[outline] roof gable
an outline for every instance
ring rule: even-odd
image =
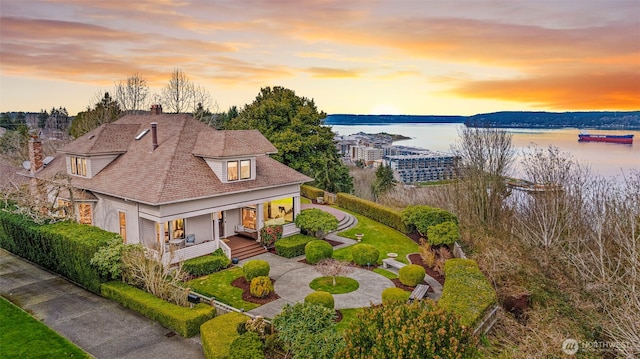
[[[276,147],[270,142],[257,130],[234,130],[232,131],[204,131],[199,133],[192,153],[197,156],[209,158],[226,158],[230,157],[260,155],[277,153]]]

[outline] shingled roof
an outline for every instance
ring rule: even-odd
[[[121,153],[114,161],[92,178],[72,177],[72,184],[77,188],[153,205],[185,201],[265,188],[308,182],[312,179],[269,157],[268,154],[277,152],[274,146],[257,130],[233,131],[218,131],[185,114],[160,114],[156,115],[128,115],[111,124],[103,125],[79,138],[60,150],[54,161],[40,172],[39,176],[50,176],[60,171],[66,172],[65,154],[93,155],[109,153]],[[256,179],[226,183],[220,181],[202,157],[221,158],[236,156],[256,156]],[[152,134],[148,133],[136,141],[136,136],[149,127],[152,122],[157,122],[158,147],[153,151]]]

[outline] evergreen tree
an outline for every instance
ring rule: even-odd
[[[122,116],[122,112],[118,103],[118,102],[113,99],[108,92],[105,92],[103,97],[94,105],[93,109],[88,107],[86,111],[78,113],[70,128],[70,135],[76,138],[94,129],[105,123],[110,123],[115,121]]]
[[[375,198],[376,198],[380,195],[385,193],[394,188],[397,182],[394,178],[394,173],[390,166],[386,165],[383,165],[378,167],[375,174],[376,178],[371,187],[373,193]]]
[[[273,157],[279,161],[315,179],[314,185],[331,192],[345,192],[350,193],[353,189],[353,181],[348,172],[346,166],[342,163],[334,142],[334,134],[329,126],[323,126],[323,120],[327,115],[323,112],[319,112],[313,100],[302,97],[296,96],[294,91],[281,87],[267,87],[262,89],[252,104],[246,105],[235,118],[230,118],[224,125],[224,129],[258,129],[279,151]],[[233,115],[230,108],[229,115]]]

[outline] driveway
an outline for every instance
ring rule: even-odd
[[[143,359],[168,358],[195,359],[204,357],[199,336],[191,338],[183,338],[157,323],[146,318],[111,301],[87,291],[4,250],[0,248],[0,294],[33,315],[33,316],[95,357],[101,359],[122,358]]]

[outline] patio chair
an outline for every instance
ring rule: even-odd
[[[185,241],[186,247],[192,246],[196,244],[195,241],[195,234],[188,234]]]

